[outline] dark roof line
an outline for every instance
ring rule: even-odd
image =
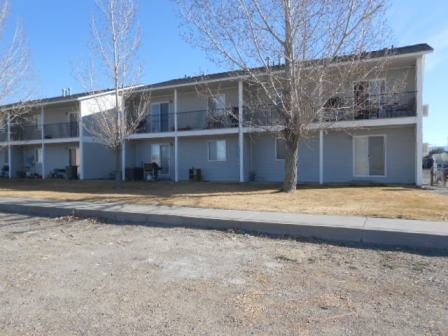
[[[374,58],[378,58],[386,56],[393,56],[402,55],[425,52],[432,52],[433,48],[425,43],[418,44],[395,48],[384,48],[384,49],[367,52],[360,55],[350,55],[337,57],[336,59],[331,60],[332,63],[339,62],[343,62],[354,58],[361,59]],[[244,70],[234,70],[230,71],[217,73],[207,75],[203,75],[180,78],[155,83],[143,86],[141,89],[154,89],[161,88],[168,86],[187,84],[202,81],[208,81],[243,76],[247,74]],[[282,69],[283,65],[275,65],[274,68]],[[322,62],[322,60],[312,60],[308,62]],[[255,68],[252,70],[262,70],[265,68],[261,67],[259,68]]]
[[[432,52],[433,48],[425,43],[418,44],[395,48],[386,48],[379,50],[364,53],[360,55],[354,55],[342,56],[332,60],[332,62],[341,62],[352,59],[356,56],[358,59],[375,58],[379,58],[387,55],[392,56],[409,54],[427,52]],[[240,70],[231,71],[216,73],[207,75],[195,76],[174,79],[141,86],[138,90],[154,89],[177,85],[188,84],[203,81],[216,80],[236,77],[245,75],[247,72]],[[43,105],[51,103],[59,103],[67,102],[94,95],[113,91],[113,89],[105,89],[103,90],[77,93],[67,96],[59,96],[14,103],[0,106],[0,109],[5,110],[24,105]],[[308,62],[322,62],[322,60],[314,60]],[[275,65],[280,69],[284,66],[281,65]],[[264,68],[254,68],[261,70]]]
[[[20,101],[5,105],[1,106],[0,107],[3,110],[7,110],[12,108],[25,106],[30,105],[43,105],[53,103],[61,103],[73,101],[81,98],[113,91],[113,89],[102,89],[104,90],[92,91],[88,91],[69,95],[52,97],[48,98],[36,99],[25,101]]]

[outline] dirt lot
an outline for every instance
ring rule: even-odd
[[[65,218],[51,220],[14,215],[0,215],[0,335],[286,335],[448,335],[448,257],[423,255],[399,251],[382,251],[267,238],[229,232],[155,228],[138,226],[122,226]]]
[[[289,212],[294,213],[315,213],[320,214],[365,216],[448,221],[448,195],[418,189],[392,186],[359,187],[341,186],[324,187],[314,186],[302,186],[293,194],[280,193],[278,185],[215,183],[179,183],[159,182],[155,183],[135,182],[122,183],[119,187],[112,181],[12,180],[0,180],[0,197],[19,197],[58,200],[125,202],[129,203],[228,209]]]

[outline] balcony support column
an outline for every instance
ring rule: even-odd
[[[244,170],[244,138],[243,127],[244,123],[243,116],[243,81],[239,79],[238,86],[238,123],[239,131],[238,129],[239,145],[239,180],[241,184],[245,181]]]
[[[321,186],[324,182],[324,167],[323,169],[324,161],[323,163],[324,157],[324,132],[321,128],[319,131],[319,184],[321,184]]]
[[[45,121],[45,113],[44,108],[42,105],[41,108],[40,122],[41,128],[41,139],[42,143],[41,146],[42,162],[41,160],[42,179],[44,179],[46,178],[45,173],[45,163],[46,159],[45,152],[45,143],[44,145],[45,133],[44,129]]]
[[[178,139],[178,122],[177,118],[178,110],[178,94],[177,89],[174,89],[174,129],[175,133],[174,150],[175,155],[174,159],[174,163],[175,167],[174,166],[175,178],[174,177],[175,182],[179,182],[179,175],[178,170],[179,172],[178,161],[178,148],[179,144]]]
[[[322,109],[319,115],[320,130],[319,131],[319,184],[322,185],[324,180],[324,132],[322,128],[323,120]],[[320,106],[323,106],[324,102],[323,101],[323,87],[322,80],[320,77],[319,84],[319,98]]]
[[[423,168],[422,170],[423,150],[422,127],[423,119],[423,97],[422,93],[423,83],[423,56],[417,58],[416,63],[416,86],[417,90],[416,97],[416,139],[415,143],[416,147],[415,151],[416,153],[415,160],[415,182],[416,186],[421,186],[423,181]]]
[[[83,136],[84,138],[83,119],[82,109],[83,105],[82,102],[79,102],[79,130],[79,154],[80,158],[79,175],[80,180],[84,180],[84,141]]]
[[[10,112],[8,112],[7,119],[7,132],[8,152],[8,176],[10,180],[12,177],[12,158],[11,139],[11,117]]]

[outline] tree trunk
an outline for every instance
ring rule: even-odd
[[[116,148],[115,148],[114,152],[115,158],[115,180],[117,183],[121,181],[121,148],[120,146]]]
[[[297,182],[298,178],[298,167],[297,167],[299,155],[299,144],[298,137],[295,136],[285,141],[286,145],[285,171],[285,175],[283,183],[283,191],[288,193],[296,191]]]

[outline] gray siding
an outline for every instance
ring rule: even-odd
[[[369,182],[378,183],[415,184],[415,127],[401,127],[399,128],[380,128],[368,130],[359,130],[349,134],[345,132],[331,132],[324,136],[324,183],[331,183]],[[386,177],[355,177],[353,171],[353,135],[386,135]]]
[[[109,178],[115,169],[115,161],[113,152],[101,144],[97,143],[89,143],[85,142],[83,148],[83,158],[80,160],[84,160],[84,179],[102,179]]]
[[[45,177],[54,169],[65,169],[69,164],[69,148],[76,148],[80,147],[76,144],[72,143],[71,144],[67,143],[68,144],[50,144],[45,146]]]
[[[238,136],[232,136],[197,137],[193,138],[179,138],[179,180],[188,180],[188,170],[192,167],[201,169],[202,173],[203,179],[209,181],[230,181],[234,182],[239,181],[239,165],[238,142]],[[226,140],[227,161],[208,161],[208,140]]]
[[[284,176],[284,160],[276,160],[275,137],[267,135],[258,135],[252,137],[251,146],[251,171],[255,171],[256,181],[265,182],[279,182],[283,180]],[[306,140],[300,147],[300,152],[298,169],[299,177],[299,182],[312,183],[318,182],[319,178],[319,146],[318,137],[314,136]]]

